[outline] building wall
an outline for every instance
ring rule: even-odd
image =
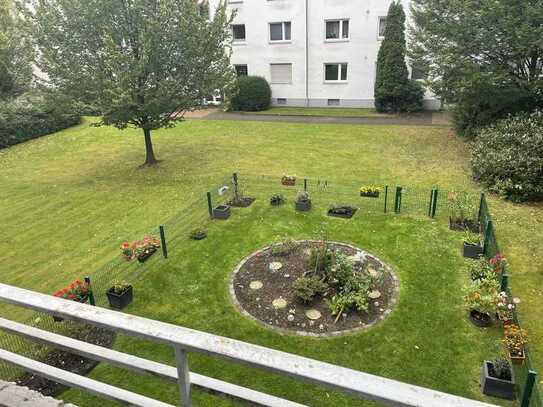
[[[329,99],[340,99],[340,106],[359,107],[374,107],[373,96],[377,55],[382,39],[378,37],[379,17],[386,16],[391,0],[307,0],[307,45],[306,41],[306,0],[238,0],[229,2],[229,8],[236,12],[233,24],[245,24],[246,39],[245,43],[233,43],[231,64],[247,65],[249,75],[264,76],[271,83],[273,103],[278,105],[278,99],[286,99],[286,104],[294,106],[328,106]],[[325,20],[349,19],[349,39],[330,41],[325,38]],[[330,83],[324,80],[324,63],[348,63],[348,78],[346,82]],[[269,23],[291,21],[291,40],[283,43],[273,43],[269,41]],[[280,84],[271,82],[270,63],[292,63],[292,83]],[[439,109],[440,103],[428,91],[425,97],[425,107],[429,109]],[[402,0],[403,5],[409,20],[409,0]],[[210,0],[211,10],[217,5],[218,0]]]

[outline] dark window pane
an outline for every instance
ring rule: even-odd
[[[349,38],[349,20],[345,20],[343,21],[342,32],[342,38]]]
[[[347,79],[347,64],[341,64],[341,80],[346,81]]]
[[[236,65],[235,67],[237,76],[247,76],[248,74],[248,69],[247,65]]]
[[[284,25],[284,39],[287,40],[291,40],[291,23],[289,22],[285,22]]]
[[[380,37],[384,37],[385,36],[386,24],[386,17],[380,17],[379,20],[379,35]]]
[[[279,41],[283,39],[282,30],[282,23],[272,23],[274,24],[270,24],[270,40],[275,41]]]
[[[337,81],[339,76],[339,65],[337,64],[326,64],[325,67],[325,80],[330,81]]]
[[[245,25],[234,25],[232,26],[233,32],[233,36],[234,40],[245,40],[246,35],[245,30]]]
[[[339,39],[339,33],[340,25],[339,21],[329,21],[327,22],[326,23],[326,39]]]

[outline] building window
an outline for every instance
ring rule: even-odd
[[[384,38],[385,34],[386,26],[386,17],[379,17],[378,24],[378,37],[380,38]]]
[[[273,84],[288,84],[292,83],[292,63],[281,63],[279,64],[270,64],[271,82]]]
[[[327,105],[330,106],[340,106],[340,100],[338,99],[328,99],[327,101]]]
[[[243,65],[235,65],[235,70],[238,77],[241,76],[247,76],[248,74],[248,68],[246,64],[241,64]]]
[[[325,65],[325,82],[347,82],[347,73],[348,63],[329,63]]]
[[[280,105],[286,105],[287,103],[287,99],[285,98],[278,98],[277,100],[277,104]]]
[[[342,20],[334,20],[326,21],[326,40],[345,40],[349,38],[349,20],[346,19]]]
[[[278,23],[269,23],[270,37],[270,41],[291,41],[291,22],[280,22]]]
[[[243,24],[235,24],[233,25],[232,26],[232,33],[234,42],[244,42],[246,39],[246,34],[245,25]]]

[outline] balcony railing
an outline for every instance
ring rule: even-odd
[[[300,404],[189,371],[187,353],[198,352],[287,376],[365,399],[392,406],[489,407],[493,405],[412,385],[244,342],[107,309],[73,302],[0,283],[0,301],[42,312],[69,320],[92,325],[153,342],[170,345],[174,349],[176,357],[176,367],[166,365],[43,330],[6,319],[0,317],[0,329],[48,346],[140,373],[153,375],[178,383],[181,406],[191,406],[191,389],[193,385],[259,405],[277,407],[302,407]],[[71,387],[75,387],[105,398],[135,406],[165,407],[169,404],[98,381],[50,366],[40,362],[0,348],[0,360],[13,364],[35,374]]]

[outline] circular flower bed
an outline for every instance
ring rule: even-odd
[[[236,268],[231,279],[230,292],[234,302],[243,314],[269,327],[282,331],[304,335],[323,336],[340,334],[368,328],[387,316],[396,302],[399,291],[399,281],[391,269],[376,257],[356,247],[343,243],[306,240],[302,241],[286,240],[255,252],[243,260]]]

